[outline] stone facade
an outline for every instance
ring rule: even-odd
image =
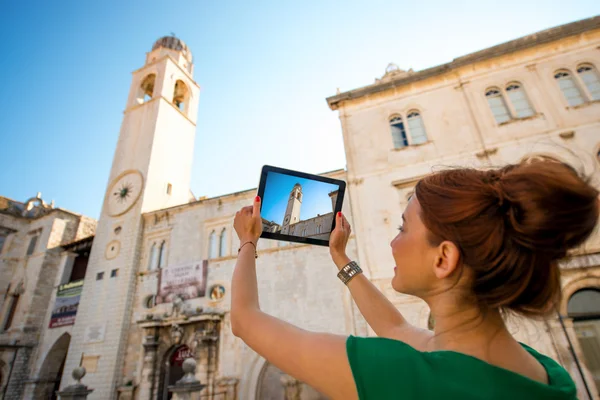
[[[5,198],[0,198],[0,225],[3,237],[3,244],[0,254],[0,281],[2,285],[0,289],[0,338],[1,398],[10,399],[32,398],[36,386],[54,386],[60,364],[52,376],[46,376],[44,382],[37,380],[34,366],[36,358],[43,359],[44,348],[52,330],[47,329],[46,315],[56,293],[56,278],[62,278],[61,246],[94,234],[95,228],[94,220],[46,204],[39,194],[24,202],[20,202]],[[62,355],[57,355],[59,364],[65,359],[68,343]]]
[[[62,389],[70,383],[69,374],[81,363],[89,370],[84,382],[93,390],[89,399],[165,399],[166,388],[182,376],[181,358],[192,356],[197,362],[196,378],[207,386],[200,394],[215,399],[318,399],[322,397],[311,388],[282,373],[232,335],[230,324],[230,283],[239,243],[232,226],[236,211],[253,202],[255,189],[209,199],[190,199],[189,185],[199,90],[193,79],[192,55],[180,39],[162,37],[147,55],[145,65],[135,72],[98,227],[92,220],[52,207],[35,198],[20,204],[0,197],[0,234],[7,234],[0,257],[0,283],[11,282],[0,290],[0,324],[5,322],[15,294],[20,296],[10,329],[0,333],[0,375],[6,399],[46,398],[56,387],[63,369]],[[339,111],[348,168],[323,175],[348,182],[342,210],[354,228],[348,246],[349,257],[358,260],[368,277],[414,325],[429,327],[429,309],[421,300],[394,292],[390,284],[393,266],[389,245],[416,181],[433,170],[450,164],[485,168],[534,157],[551,157],[568,162],[599,183],[600,105],[582,78],[582,66],[600,66],[600,17],[545,31],[459,58],[447,64],[422,71],[403,71],[393,65],[374,84],[328,98],[329,107]],[[374,335],[335,273],[327,248],[261,239],[258,246],[258,280],[261,308],[274,315],[309,330],[365,336]],[[580,398],[597,397],[591,368],[577,334],[580,321],[569,316],[569,299],[581,289],[600,288],[600,238],[597,234],[562,265],[564,301],[557,317],[542,321],[513,318],[507,322],[517,338],[556,359],[569,370],[578,385]],[[206,297],[155,304],[162,270],[206,260],[208,264]],[[75,325],[47,329],[59,284],[69,281],[80,262],[89,260]],[[569,71],[585,102],[573,106],[563,93],[565,76],[555,77],[559,71]],[[32,236],[39,234],[36,250],[26,255]],[[210,297],[215,284],[223,291],[220,296]],[[219,252],[210,251],[217,232]],[[140,174],[142,187],[132,186]]]
[[[425,327],[429,311],[423,302],[393,292],[390,283],[393,273],[393,260],[388,246],[401,222],[401,215],[417,181],[432,171],[456,165],[483,168],[513,163],[532,157],[549,157],[569,163],[598,187],[600,182],[600,94],[592,83],[593,75],[583,75],[590,66],[596,77],[600,66],[600,16],[545,31],[459,58],[447,64],[422,71],[403,71],[393,65],[372,85],[336,95],[327,99],[331,109],[339,111],[346,151],[348,184],[360,263],[376,285],[380,287],[412,323]],[[587,398],[588,394],[558,318],[542,322],[517,319],[510,321],[511,329],[518,339],[559,360],[578,383],[580,398]],[[571,295],[581,288],[599,288],[600,259],[588,256],[600,253],[600,235],[596,234],[574,254],[576,267],[563,270],[564,301],[561,312],[578,358],[586,360],[580,351],[573,324],[567,316],[567,305]],[[567,72],[577,94],[566,92],[560,72]],[[590,373],[586,371],[589,390],[597,396],[598,392]],[[517,99],[512,91],[520,88],[521,97]],[[573,95],[580,104],[573,105]],[[596,370],[596,383],[600,372]]]

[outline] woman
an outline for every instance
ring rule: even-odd
[[[259,198],[236,214],[234,225],[241,244],[232,282],[231,320],[233,333],[275,366],[335,399],[575,399],[575,385],[565,370],[551,359],[516,341],[506,328],[502,316],[506,311],[533,317],[553,312],[560,297],[560,274],[557,261],[588,238],[594,229],[599,213],[598,191],[584,181],[568,166],[553,161],[509,166],[495,170],[454,169],[433,174],[420,181],[402,217],[404,223],[390,245],[396,266],[391,286],[398,292],[418,296],[429,305],[436,329],[432,332],[410,325],[392,304],[358,269],[344,252],[352,228],[341,213],[336,216],[336,226],[330,237],[330,252],[337,269],[354,269],[355,273],[340,273],[357,305],[378,338],[362,338],[308,332],[264,313],[259,309],[255,264],[255,248],[262,229]]]

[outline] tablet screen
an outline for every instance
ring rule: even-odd
[[[305,174],[294,171],[284,173],[280,168],[277,172],[272,169],[263,170],[263,175],[261,182],[262,196],[259,190],[262,200],[261,214],[263,225],[263,237],[324,245],[328,245],[329,237],[334,225],[335,213],[341,209],[345,185],[344,182],[316,175]]]

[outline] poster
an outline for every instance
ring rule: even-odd
[[[49,328],[53,328],[70,325],[74,324],[78,306],[83,287],[83,280],[79,280],[58,286],[55,304],[53,308],[49,325]]]
[[[178,296],[185,300],[191,299],[199,297],[204,297],[206,293],[208,264],[208,260],[202,260],[165,268],[161,270],[159,289],[156,300],[156,304],[172,302],[175,297]]]

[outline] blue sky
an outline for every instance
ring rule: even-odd
[[[268,172],[261,211],[261,215],[264,219],[275,222],[281,225],[283,221],[284,215],[287,207],[289,195],[295,184],[298,183],[302,186],[302,204],[300,214],[300,221],[333,212],[331,199],[328,193],[340,189],[337,185],[291,176],[273,172]]]
[[[101,207],[131,79],[131,72],[143,65],[145,55],[157,38],[173,32],[187,43],[194,55],[196,80],[201,87],[197,133],[191,187],[196,196],[214,196],[257,187],[261,166],[268,164],[315,174],[345,167],[345,157],[338,114],[328,109],[325,98],[336,93],[336,87],[344,91],[370,84],[383,73],[388,62],[396,62],[401,68],[418,70],[450,61],[453,58],[540,30],[600,14],[600,1],[419,1],[308,1],[298,2],[267,1],[255,2],[233,1],[36,1],[4,1],[0,13],[0,35],[2,42],[0,65],[0,140],[0,195],[23,201],[40,191],[47,203],[54,199],[57,206],[97,218]]]

